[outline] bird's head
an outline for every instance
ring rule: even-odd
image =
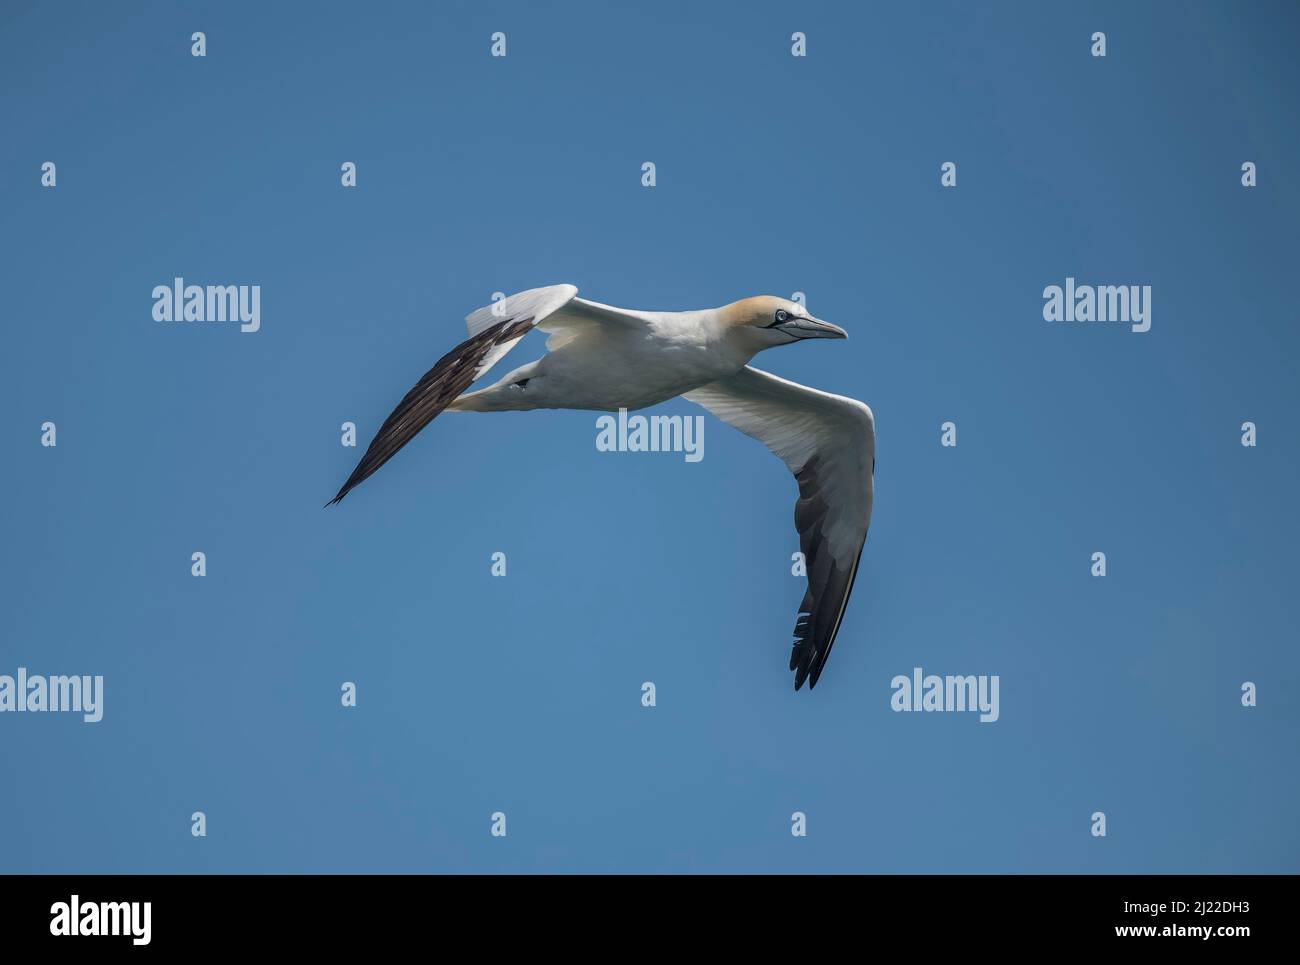
[[[767,348],[812,338],[847,338],[847,334],[842,328],[811,316],[803,306],[795,302],[773,296],[755,296],[732,303],[719,310],[719,315],[724,327],[724,336],[728,342],[752,354]]]

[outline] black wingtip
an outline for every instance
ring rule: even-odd
[[[340,502],[361,482],[367,477],[363,476],[358,479],[359,469],[355,469],[332,499],[326,503],[324,508],[328,508]]]
[[[801,660],[797,661],[792,658],[792,665],[791,669],[795,672],[794,682],[795,692],[799,691],[802,687],[808,675],[808,666]]]
[[[796,692],[800,690],[806,680],[810,691],[814,690],[820,675],[820,669],[811,672],[806,668],[802,667],[796,672],[794,688]]]

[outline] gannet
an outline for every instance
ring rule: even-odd
[[[847,338],[844,329],[811,316],[801,304],[773,296],[754,296],[714,309],[681,312],[631,311],[577,297],[577,287],[565,284],[527,290],[476,310],[466,317],[469,338],[437,361],[388,416],[346,482],[327,505],[339,502],[443,411],[484,412],[557,408],[608,411],[641,409],[680,396],[707,409],[723,421],[765,444],[793,473],[800,489],[794,515],[809,584],[796,619],[790,664],[796,692],[806,680],[816,686],[841,625],[858,567],[872,511],[875,437],[873,411],[862,402],[797,384],[748,365],[761,350],[814,338]],[[534,328],[549,333],[545,354],[480,391],[466,391]]]

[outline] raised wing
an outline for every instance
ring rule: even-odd
[[[717,417],[768,446],[793,472],[800,488],[794,516],[807,571],[808,587],[796,621],[790,665],[797,691],[807,678],[810,688],[816,685],[841,625],[858,568],[872,510],[875,440],[872,410],[859,401],[811,389],[748,366],[735,375],[687,393],[683,396],[713,412]]]
[[[578,290],[574,285],[562,284],[523,291],[493,302],[472,312],[465,318],[469,336],[473,338],[489,328],[511,318],[533,317],[539,323],[574,299]]]
[[[554,351],[576,339],[608,328],[645,329],[650,323],[651,314],[619,308],[574,297],[536,327],[551,334],[546,344],[549,351]]]
[[[573,299],[578,289],[571,285],[558,285],[521,292],[467,315],[466,322],[470,337],[441,358],[403,398],[385,421],[349,477],[328,505],[339,502],[354,488],[376,471],[475,381],[483,375],[534,327],[538,327],[555,312]]]
[[[535,327],[550,334],[546,347],[552,351],[580,336],[605,326],[632,327],[646,327],[649,314],[606,305],[576,297],[577,288],[571,285],[557,285],[523,292],[498,301],[477,310],[466,318],[467,329],[471,338],[506,318],[531,316],[535,318]],[[505,355],[512,343],[496,355],[493,362]]]

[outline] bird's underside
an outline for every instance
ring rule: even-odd
[[[681,395],[769,447],[795,475],[799,490],[794,517],[809,582],[796,621],[790,662],[796,688],[817,683],[841,625],[857,572],[871,514],[874,467],[874,421],[869,408],[858,401],[802,386],[754,368],[725,354],[687,351],[692,326],[713,324],[708,313],[633,312],[579,299],[573,286],[553,286],[521,293],[466,317],[470,337],[438,360],[389,414],[346,482],[327,506],[338,502],[385,463],[435,417],[449,408],[470,412],[539,408],[633,408]],[[550,333],[547,356],[514,372],[490,388],[471,393],[466,391],[534,327]]]

